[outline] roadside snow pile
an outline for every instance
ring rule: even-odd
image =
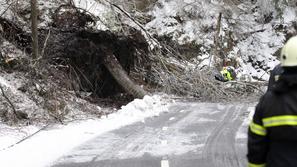
[[[142,121],[146,118],[154,116],[158,116],[161,112],[168,112],[168,101],[165,96],[153,95],[155,96],[145,96],[143,100],[137,99],[125,106],[116,113],[108,115],[102,119],[96,119],[71,123],[67,125],[60,125],[50,126],[26,140],[7,149],[2,149],[9,146],[13,142],[7,142],[8,140],[15,141],[20,138],[20,136],[24,137],[24,135],[20,135],[19,131],[12,131],[0,125],[1,129],[0,140],[0,162],[0,166],[19,167],[27,166],[34,167],[41,167],[49,166],[54,161],[78,145],[91,139],[101,134],[135,122]],[[28,127],[23,130],[27,133],[36,131],[37,127]]]
[[[168,108],[166,101],[163,100],[161,96],[156,95],[154,96],[146,96],[142,99],[136,99],[128,104],[129,105],[124,106],[115,114],[110,115],[109,117],[113,119],[118,119],[119,124],[121,124],[125,122],[129,124],[129,122],[142,121],[144,121],[144,118],[148,117],[157,116],[162,112],[168,112]],[[120,116],[120,117],[117,116],[121,115]]]

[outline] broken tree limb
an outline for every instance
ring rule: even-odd
[[[49,127],[50,124],[48,124],[44,126],[35,132],[30,135],[27,136],[17,142],[13,144],[8,146],[9,147],[4,148],[3,147],[0,151],[3,151],[13,147],[25,141],[39,133],[44,130],[48,127]]]
[[[13,112],[16,117],[16,118],[21,119],[27,119],[28,117],[29,116],[25,113],[16,111],[16,110],[12,102],[11,101],[6,95],[2,86],[0,84],[0,89],[2,93],[3,97],[4,97],[11,107]]]
[[[140,27],[140,28],[145,34],[152,42],[153,43],[159,44],[159,42],[154,38],[152,36],[144,27],[144,26],[133,18],[132,18],[130,14],[123,9],[117,5],[108,1],[107,1],[110,5],[115,7],[116,8],[124,14],[139,27]]]
[[[142,98],[148,93],[140,87],[141,86],[135,84],[129,77],[118,61],[116,57],[110,52],[108,52],[107,51],[106,56],[104,59],[104,65],[108,70],[114,78],[122,87],[126,92],[132,95],[137,98]]]
[[[6,9],[0,14],[0,17],[2,17],[8,10],[12,5],[14,2],[13,2],[11,3],[10,3]]]
[[[47,45],[47,43],[51,33],[51,28],[50,30],[49,28],[48,33],[47,35],[42,49],[41,56],[42,58],[44,55],[45,49]]]
[[[1,32],[0,30],[0,35],[8,41],[16,45],[19,49],[23,50],[27,53],[31,54],[32,52],[32,48],[30,44],[32,43],[32,39],[30,34],[26,33],[21,27],[22,26],[18,25],[12,21],[9,20],[2,17],[0,17],[0,25],[2,28]]]

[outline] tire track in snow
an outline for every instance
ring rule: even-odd
[[[230,106],[223,112],[227,112],[223,116],[222,120],[218,123],[214,129],[208,137],[204,148],[202,154],[203,159],[209,167],[241,167],[242,162],[241,162],[239,157],[238,157],[235,145],[236,141],[235,140],[236,133],[242,122],[239,118],[242,112],[241,111],[245,106]]]

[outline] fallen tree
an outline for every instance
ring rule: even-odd
[[[142,61],[140,66],[149,67],[149,60],[145,57],[148,50],[148,45],[144,37],[136,30],[132,28],[129,36],[117,35],[107,31],[99,31],[92,29],[86,29],[86,24],[93,20],[84,13],[76,13],[81,11],[71,7],[72,12],[64,12],[58,17],[55,15],[53,26],[48,29],[39,29],[39,41],[43,56],[42,60],[60,70],[68,74],[72,84],[79,85],[73,88],[90,92],[99,97],[109,97],[124,91],[136,98],[141,98],[148,93],[130,79],[129,75],[130,71],[134,69],[136,64],[136,60]],[[32,54],[31,40],[30,33],[25,32],[21,27],[11,21],[4,18],[0,18],[1,34],[5,39],[16,45],[19,49],[23,50],[28,54]],[[70,20],[70,24],[76,26],[70,28],[68,24],[60,20],[65,20],[65,17],[75,18],[76,20]],[[74,24],[75,21],[80,23]],[[82,19],[86,19],[85,23]]]

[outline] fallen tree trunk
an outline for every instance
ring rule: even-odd
[[[123,88],[126,92],[132,95],[137,98],[143,98],[147,93],[145,90],[138,85],[135,84],[129,77],[118,61],[116,57],[111,53],[107,53],[105,58],[104,59],[104,65],[115,79]]]
[[[129,78],[129,73],[135,66],[135,59],[137,59],[136,50],[142,47],[146,48],[146,44],[136,42],[136,38],[129,38],[125,36],[117,36],[109,32],[99,31],[95,32],[83,31],[78,33],[70,40],[66,50],[71,65],[80,69],[83,73],[88,75],[82,77],[87,78],[88,83],[81,83],[88,89],[89,82],[95,84],[92,88],[94,92],[102,97],[114,96],[115,94],[120,93],[124,90],[126,92],[136,98],[141,98],[148,93]],[[141,45],[137,48],[137,44]],[[144,54],[140,56],[146,55]]]

